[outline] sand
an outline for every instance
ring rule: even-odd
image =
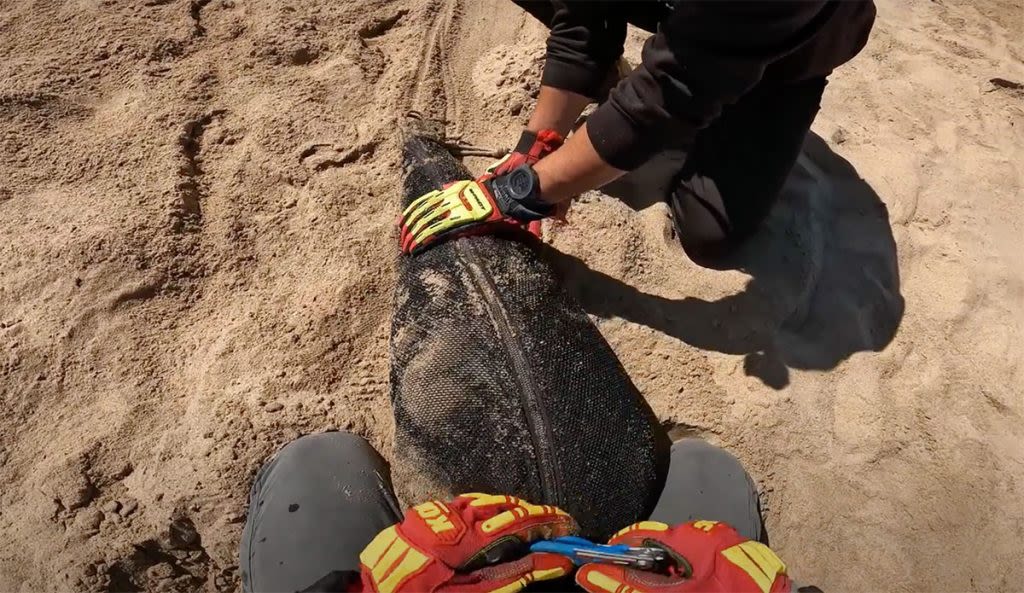
[[[397,123],[409,108],[451,120],[450,130],[481,146],[510,146],[530,111],[545,32],[500,0],[333,2],[195,0],[38,2],[8,0],[0,9],[0,346],[0,591],[235,590],[238,586],[236,552],[250,479],[266,456],[300,434],[335,428],[356,431],[390,455],[387,340],[396,253],[393,222],[399,200]],[[675,436],[700,435],[737,453],[761,485],[771,542],[798,578],[835,591],[1021,591],[1024,530],[1024,254],[1017,244],[1024,231],[1024,14],[1014,0],[880,1],[880,18],[866,52],[833,76],[807,150],[767,228],[725,270],[702,268],[687,260],[672,235],[666,208],[650,196],[586,194],[572,210],[570,225],[545,228],[568,286],[592,315],[638,385]],[[642,35],[632,32],[629,47],[633,61]]]

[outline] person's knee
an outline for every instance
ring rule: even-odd
[[[753,204],[745,210],[737,212],[735,207],[731,210],[727,207],[725,198],[713,179],[698,177],[678,183],[669,200],[674,226],[680,241],[688,256],[697,262],[711,264],[732,254],[743,242],[757,231],[770,211],[770,205],[774,203],[778,192],[770,191],[757,200],[749,200]]]
[[[673,219],[681,241],[695,244],[722,242],[729,237],[731,226],[722,195],[713,179],[699,176],[678,182],[669,199],[673,215]]]
[[[696,176],[678,183],[669,200],[674,226],[680,241],[689,256],[699,263],[703,260],[723,257],[733,250],[735,244],[733,227],[720,192],[713,180]]]
[[[285,445],[274,458],[279,462],[296,459],[315,459],[327,457],[335,458],[341,456],[369,456],[376,458],[378,454],[369,443],[361,436],[347,432],[326,432],[314,434],[305,435]]]
[[[672,458],[684,457],[699,465],[717,465],[723,462],[743,468],[738,459],[726,450],[699,438],[684,438],[673,443],[672,450]]]
[[[672,524],[701,519],[727,522],[749,539],[760,540],[765,536],[759,512],[757,489],[752,479],[737,458],[725,450],[699,439],[678,440],[672,447],[669,475],[657,506],[652,514],[652,519]]]
[[[686,438],[673,443],[671,454],[671,463],[687,468],[688,472],[697,475],[732,475],[743,479],[737,484],[743,484],[756,498],[756,487],[752,478],[738,458],[728,451],[698,438]]]

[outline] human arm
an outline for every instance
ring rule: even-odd
[[[625,171],[612,167],[601,158],[591,141],[587,125],[585,123],[561,148],[534,165],[540,184],[540,196],[543,201],[550,204],[561,203],[585,192],[605,185],[623,175]]]
[[[758,82],[767,64],[799,45],[808,36],[819,30],[821,21],[829,16],[822,2],[748,2],[714,3],[682,2],[644,48],[642,65],[614,90],[609,100],[588,118],[588,124],[555,153],[536,165],[545,202],[558,203],[603,185],[646,161],[670,141],[685,147],[697,132],[718,115],[724,105],[733,102]],[[597,88],[621,51],[620,22],[601,5],[606,14],[589,15],[593,3],[559,3],[548,44],[548,58],[543,82],[559,86],[553,90],[580,98],[571,111],[557,109],[569,104],[560,97],[547,102],[544,90],[528,129],[559,125],[564,132]]]
[[[568,135],[584,109],[606,90],[610,81],[618,79],[617,64],[622,54],[626,28],[625,20],[616,14],[607,3],[556,2],[552,19],[542,83],[535,106],[525,130],[512,155],[488,170],[495,173],[504,173],[523,163],[532,165],[562,145],[562,138]],[[552,132],[558,137],[557,147],[549,143],[539,147],[535,142],[537,135]]]
[[[818,0],[703,2],[681,1],[643,48],[641,64],[613,90],[608,100],[588,118],[591,141],[603,161],[623,170],[633,170],[669,145],[686,149],[699,131],[720,115],[724,107],[735,102],[761,81],[767,66],[792,53],[821,31],[841,3]]]
[[[563,137],[567,136],[581,113],[592,100],[588,97],[571,91],[549,86],[541,86],[535,108],[525,130],[535,133],[545,130],[553,130]]]

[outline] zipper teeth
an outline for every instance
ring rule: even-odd
[[[539,399],[528,363],[523,354],[522,345],[511,329],[511,324],[502,306],[497,288],[489,274],[485,271],[479,256],[473,248],[464,241],[459,241],[454,244],[457,252],[464,256],[472,279],[483,296],[486,309],[512,360],[514,375],[520,389],[522,403],[530,432],[538,457],[538,468],[545,497],[555,505],[563,504],[558,479],[558,473],[551,448],[552,437],[549,423]]]

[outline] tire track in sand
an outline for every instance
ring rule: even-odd
[[[459,81],[451,64],[450,58],[461,27],[463,11],[461,0],[440,0],[435,7],[431,6],[429,10],[434,17],[428,26],[428,32],[419,57],[419,63],[412,85],[404,95],[409,98],[405,107],[426,113],[435,117],[443,114],[443,119],[456,124],[462,120],[462,111],[460,103]]]

